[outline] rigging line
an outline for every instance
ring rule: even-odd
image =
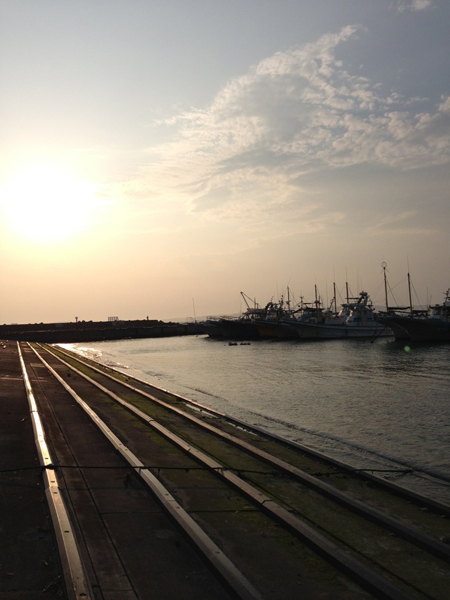
[[[423,305],[420,300],[416,291],[415,286],[414,288],[414,283],[411,283],[412,288],[414,292],[415,297],[420,307],[423,307]]]
[[[222,472],[227,471],[239,474],[254,474],[277,477],[286,475],[275,470],[269,471],[264,471],[231,467],[178,467],[151,465],[141,465],[139,469],[150,469],[159,471],[183,471],[187,473],[191,471],[212,471],[216,470]],[[90,465],[77,465],[50,464],[43,466],[40,465],[0,470],[0,474],[17,473],[32,470],[38,471],[64,469],[75,469],[122,470],[127,470],[131,469],[128,465],[116,466]],[[328,477],[351,473],[365,472],[376,473],[374,472],[385,473],[399,476],[408,475],[414,475],[417,477],[422,477],[421,470],[417,471],[413,469],[384,469],[362,468],[356,468],[345,470],[336,470],[325,473],[316,472],[310,474],[315,477]],[[432,478],[435,483],[446,487],[450,487],[450,483],[444,479],[439,479],[434,476]]]
[[[128,470],[130,469],[129,465],[114,466],[92,465],[78,465],[49,464],[44,466],[39,465],[27,467],[23,467],[1,470],[0,469],[0,474],[7,473],[15,473],[30,470],[34,470],[43,471],[47,469],[51,470],[62,469],[91,469],[114,470]],[[207,471],[216,470],[221,472],[230,471],[245,473],[253,473],[263,475],[278,475],[278,472],[270,471],[249,470],[231,467],[190,467],[178,467],[151,465],[141,465],[138,469],[152,469],[160,471],[169,470],[175,470],[187,472],[192,471]]]
[[[350,471],[355,473],[360,472],[381,472],[403,474],[407,474],[414,473],[414,469],[382,469],[360,468],[350,469]],[[338,474],[348,474],[349,471],[343,469],[341,470],[336,470],[326,473],[321,473],[319,472],[315,473],[311,473],[312,476],[319,477],[325,477],[332,476]]]

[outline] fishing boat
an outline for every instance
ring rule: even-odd
[[[363,337],[368,338],[375,337],[386,332],[386,326],[377,322],[375,313],[368,294],[364,291],[356,298],[349,298],[347,289],[347,302],[341,306],[340,312],[336,312],[336,292],[330,308],[324,308],[315,285],[315,300],[310,303],[304,303],[302,299],[300,304],[292,308],[289,297],[286,301],[282,298],[277,302],[270,301],[264,307],[260,307],[255,300],[252,307],[248,302],[249,298],[241,291],[241,294],[247,304],[247,310],[238,317],[227,317],[211,318],[205,321],[204,330],[210,337],[234,340],[280,339],[330,339]]]
[[[418,342],[443,342],[450,341],[450,288],[445,292],[442,304],[431,305],[426,308],[414,309],[412,301],[410,272],[407,273],[409,300],[409,306],[405,307],[394,306],[390,306],[388,300],[388,286],[386,272],[387,265],[383,262],[382,267],[384,271],[384,277],[386,304],[386,313],[378,316],[378,321],[388,327],[393,333],[396,340],[403,341],[411,340]]]
[[[290,292],[288,287],[286,301],[283,295],[278,302],[271,301],[265,306],[264,315],[258,316],[255,320],[255,324],[258,329],[260,338],[263,339],[287,339],[298,338],[298,334],[294,328],[290,327],[288,323],[297,319],[297,313],[303,309],[300,307],[291,307]]]
[[[303,310],[298,307],[292,308],[288,290],[287,300],[282,296],[278,302],[270,301],[263,307],[242,292],[241,294],[248,308],[238,317],[227,317],[209,318],[203,323],[204,331],[209,337],[236,340],[279,339],[299,338],[296,330],[287,324],[291,320],[296,320],[298,311]]]
[[[264,318],[264,309],[256,308],[245,311],[240,317],[229,317],[209,318],[203,323],[204,331],[209,337],[236,340],[254,340],[260,338],[259,330],[255,323],[257,317]]]
[[[392,330],[396,340],[410,340],[418,342],[435,342],[450,341],[450,288],[444,294],[444,301],[440,304],[430,305],[427,311],[413,311],[408,315],[395,314],[395,312],[379,317],[379,321],[384,324]]]
[[[348,298],[349,301],[342,305],[340,311],[334,316],[328,316],[317,310],[317,306],[313,311],[306,310],[296,319],[282,322],[296,330],[299,339],[328,339],[351,338],[370,338],[385,334],[386,326],[379,322],[367,292],[362,291],[357,298]]]
[[[209,318],[203,323],[204,331],[209,337],[236,340],[255,340],[261,338],[256,322],[266,317],[267,311],[267,307],[261,308],[255,301],[252,307],[248,302],[247,297],[242,291],[241,295],[246,303],[247,307],[246,311],[237,317],[227,317]]]

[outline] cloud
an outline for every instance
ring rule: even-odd
[[[186,111],[167,121],[166,126],[173,129],[173,141],[147,149],[148,165],[142,171],[143,180],[152,192],[170,199],[187,200],[190,210],[212,215],[216,218],[257,218],[258,212],[288,207],[295,215],[295,205],[311,204],[311,191],[302,186],[302,177],[306,174],[364,164],[382,165],[390,169],[407,170],[448,163],[450,159],[450,98],[444,97],[433,112],[424,111],[425,99],[404,97],[395,91],[382,95],[382,85],[358,74],[351,74],[336,56],[339,45],[351,43],[363,30],[360,26],[347,26],[337,33],[324,35],[315,42],[274,54],[258,63],[245,74],[228,82],[208,107]],[[416,8],[425,7],[425,2],[415,2]]]
[[[433,0],[397,0],[397,9],[400,13],[406,10],[417,11],[426,10],[433,7]]]
[[[387,215],[374,225],[370,227],[365,228],[364,235],[379,236],[388,234],[391,237],[419,235],[423,235],[427,236],[431,234],[437,234],[436,230],[424,225],[418,226],[413,224],[418,215],[416,210],[406,211],[400,213]]]

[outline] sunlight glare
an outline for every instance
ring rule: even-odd
[[[68,171],[58,166],[48,165],[37,165],[22,170],[13,175],[2,191],[0,201],[8,223],[15,231],[23,237],[37,241],[51,241],[60,240],[73,234],[89,224],[89,218],[95,203],[95,185],[79,180]]]

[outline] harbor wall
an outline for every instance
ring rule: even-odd
[[[46,343],[72,343],[127,339],[164,337],[203,334],[204,330],[202,323],[190,323],[186,324],[172,323],[166,323],[159,321],[141,320],[143,321],[119,321],[89,322],[41,324],[24,324],[4,325],[0,326],[0,339],[16,341],[32,341]]]

